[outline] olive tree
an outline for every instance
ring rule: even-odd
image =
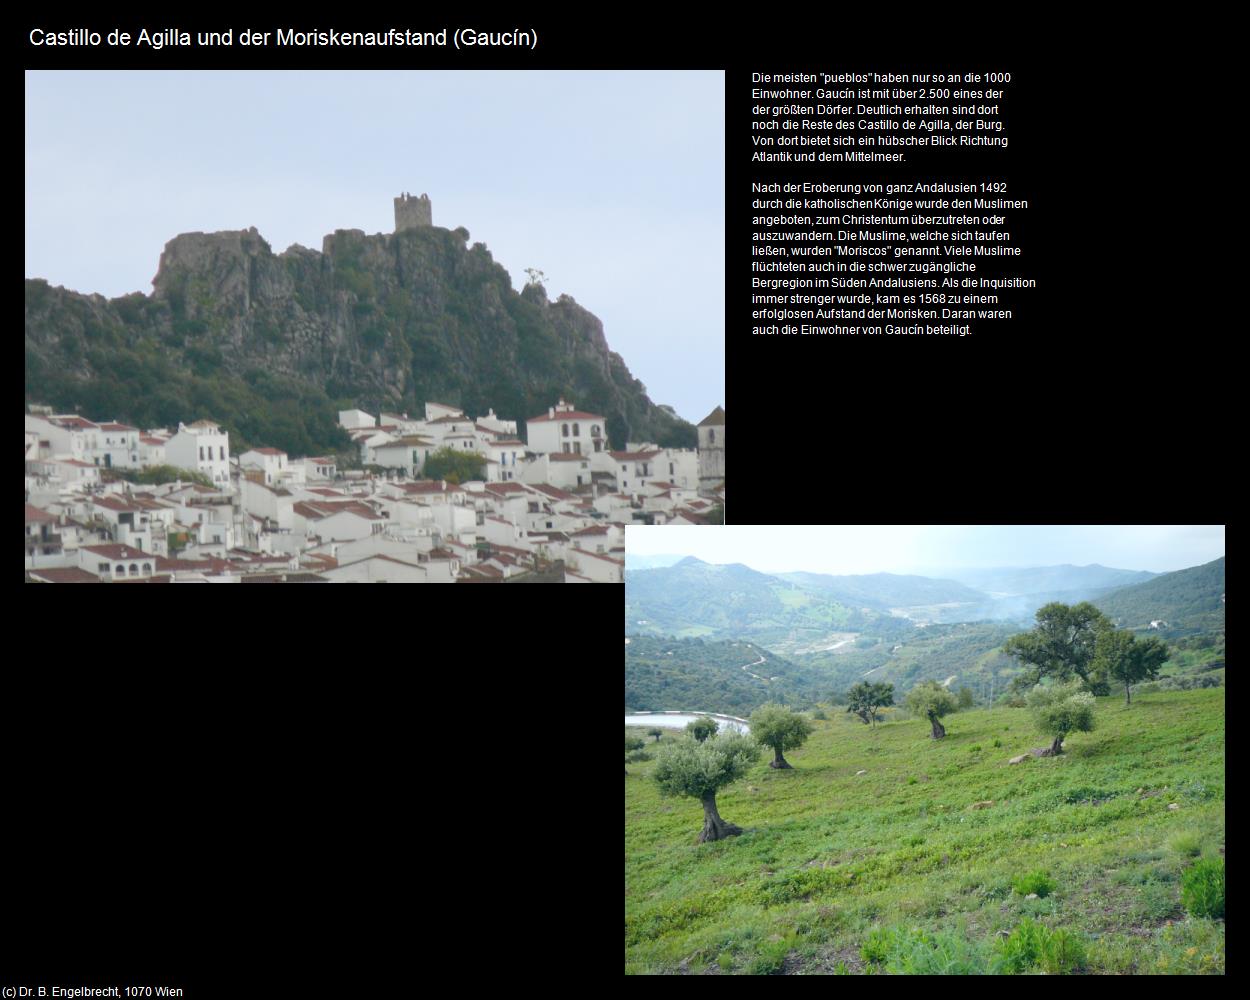
[[[744,776],[749,766],[760,758],[760,747],[752,738],[732,731],[718,734],[702,742],[687,738],[669,743],[658,752],[654,776],[662,795],[692,797],[700,800],[704,810],[704,824],[696,843],[717,840],[742,833],[742,829],[723,820],[717,809],[716,794],[718,790]]]
[[[906,696],[906,705],[913,714],[926,717],[931,725],[931,738],[936,739],[944,738],[946,731],[939,718],[957,710],[958,704],[955,697],[945,688],[935,681],[927,681],[911,689]]]
[[[872,724],[874,728],[879,708],[893,705],[894,688],[892,683],[879,683],[875,684],[861,681],[852,686],[846,694],[847,711],[855,714],[866,724]]]
[[[1048,735],[1053,735],[1053,744],[1041,754],[1048,756],[1061,754],[1063,741],[1068,733],[1074,731],[1088,732],[1094,728],[1094,695],[1081,689],[1081,683],[1075,680],[1066,684],[1034,688],[1027,697],[1027,703],[1032,710],[1037,727]]]
[[[1127,630],[1105,632],[1098,638],[1094,663],[1095,669],[1106,676],[1124,684],[1127,705],[1131,703],[1130,687],[1132,683],[1157,678],[1161,667],[1169,657],[1168,646],[1156,637],[1150,637],[1140,640]]]
[[[702,715],[687,724],[686,730],[697,742],[702,742],[717,732],[718,728],[716,721]]]
[[[814,728],[810,720],[792,711],[788,707],[774,703],[768,703],[756,709],[749,718],[751,734],[757,742],[774,750],[775,756],[769,767],[780,769],[792,767],[784,758],[783,751],[797,748],[803,744]]]

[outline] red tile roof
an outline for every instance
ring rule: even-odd
[[[284,455],[287,453],[282,450],[270,447],[260,447],[258,448],[249,449],[253,452],[266,455],[277,456]]]
[[[167,443],[165,440],[145,435],[140,435],[140,439],[141,443],[151,446],[163,446]]]
[[[604,525],[591,526],[569,533],[571,537],[575,537],[597,535],[606,535],[608,532],[608,527]]]
[[[343,501],[304,501],[295,503],[292,508],[294,512],[306,518],[317,520],[332,516],[341,513],[350,513],[368,520],[382,520],[383,518],[364,503],[353,500]]]
[[[485,485],[485,490],[495,494],[503,494],[522,495],[528,492],[527,488],[521,484],[512,482],[504,483],[489,483]]]
[[[127,431],[138,430],[138,428],[119,423],[105,423],[99,425],[100,429],[110,431]]]
[[[548,484],[531,484],[530,488],[558,500],[574,501],[579,499],[576,495]]]
[[[78,568],[65,567],[61,568],[37,569],[27,571],[29,576],[38,582],[57,583],[100,583],[100,578],[94,574]]]
[[[620,451],[615,451],[609,452],[610,456],[619,461],[645,461],[661,453],[658,449],[651,451],[628,452]]]
[[[50,417],[48,421],[60,427],[70,429],[98,429],[98,425],[81,417],[73,416],[68,416],[64,417]]]
[[[548,453],[548,459],[554,461],[588,461],[590,456],[585,454],[558,452]]]
[[[28,503],[25,503],[25,523],[42,522],[48,522],[53,523],[57,521],[57,517]]]
[[[130,503],[118,497],[112,496],[100,496],[92,499],[93,505],[104,507],[111,510],[119,512],[132,512],[145,510],[145,508],[135,504]]]
[[[153,553],[143,551],[124,544],[107,544],[95,546],[84,546],[83,549],[106,559],[113,560],[152,559]]]

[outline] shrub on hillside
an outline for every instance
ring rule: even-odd
[[[1183,831],[1170,838],[1168,845],[1172,851],[1185,856],[1195,857],[1201,853],[1202,841],[1200,834],[1190,831]]]
[[[1194,916],[1223,919],[1225,915],[1225,861],[1221,859],[1201,859],[1183,874],[1181,896],[1185,908]]]
[[[1044,897],[1053,892],[1056,886],[1045,871],[1038,870],[1020,876],[1013,880],[1012,885],[1016,892],[1023,896],[1035,893],[1038,897]]]
[[[861,948],[861,957],[867,962],[882,966],[885,972],[900,975],[965,975],[986,974],[990,971],[987,953],[983,943],[970,941],[965,934],[946,932],[929,932],[919,928],[878,928],[871,932]]]
[[[1026,917],[1010,934],[996,945],[995,972],[1018,974],[1038,968],[1049,974],[1064,974],[1084,968],[1087,960],[1084,937],[1077,932],[1060,929],[1053,930]]]

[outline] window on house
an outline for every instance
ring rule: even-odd
[[[580,442],[573,442],[573,449],[574,453],[580,454]]]
[[[669,463],[669,473],[671,477],[674,473],[674,465],[673,463]]]
[[[580,431],[578,423],[574,423],[573,428],[573,436],[580,436]]]
[[[592,437],[600,437],[600,429],[598,424],[591,425],[591,429],[590,433]]]
[[[137,564],[130,564],[129,571],[129,576],[137,576],[139,572]]]
[[[715,440],[715,431],[710,429],[709,430],[709,442],[714,444]]]
[[[149,563],[144,563],[142,568],[144,573],[149,575],[152,571],[152,565]]]
[[[570,446],[568,442],[564,442],[562,445],[562,453],[570,453]]]
[[[199,446],[199,460],[202,461],[204,460],[204,450],[203,446]]]
[[[110,568],[110,564],[106,563],[98,563],[97,573],[107,573]]]
[[[115,568],[115,575],[120,577],[125,575],[125,568],[123,564],[118,564]]]
[[[224,445],[219,447],[219,456],[220,460],[225,460],[224,449]]]
[[[562,425],[563,437],[569,437],[569,426],[567,423]]]

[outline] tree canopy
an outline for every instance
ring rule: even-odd
[[[700,716],[687,724],[686,730],[696,741],[701,742],[714,735],[718,729],[718,725],[715,720],[705,716]]]
[[[1032,631],[1010,637],[1002,646],[1003,653],[1014,656],[1029,667],[1016,681],[1022,689],[1034,685],[1046,678],[1053,678],[1063,683],[1076,675],[1087,687],[1097,686],[1098,681],[1093,668],[1098,636],[1112,627],[1110,622],[1092,603],[1084,602],[1072,606],[1053,601],[1036,611],[1036,625]]]
[[[686,738],[667,744],[657,752],[657,761],[653,774],[662,795],[698,798],[704,806],[704,825],[697,842],[720,839],[741,833],[741,828],[723,821],[717,810],[715,796],[718,790],[744,776],[750,765],[759,759],[760,748],[753,738],[728,730],[701,742]]]
[[[1157,678],[1161,667],[1169,659],[1169,650],[1166,644],[1154,636],[1139,640],[1129,630],[1105,631],[1098,637],[1094,666],[1096,671],[1124,685],[1127,706],[1131,701],[1130,687],[1132,683]]]
[[[486,460],[483,455],[472,451],[461,451],[448,446],[429,454],[423,469],[423,475],[428,479],[436,480],[443,479],[453,484],[482,479]]]
[[[1029,693],[1027,701],[1038,727],[1045,733],[1055,738],[1049,753],[1055,755],[1062,753],[1062,743],[1068,733],[1074,731],[1088,732],[1094,728],[1094,697],[1090,692],[1082,690],[1080,680],[1073,679],[1067,683],[1047,687],[1038,686]]]
[[[907,693],[906,700],[907,707],[915,714],[925,716],[931,724],[932,738],[939,739],[945,737],[945,729],[939,721],[939,718],[957,710],[958,704],[955,697],[944,687],[935,681],[928,681],[914,687]]]
[[[776,703],[767,703],[754,711],[750,717],[751,735],[761,744],[772,748],[776,754],[770,766],[774,768],[791,768],[790,764],[784,758],[783,751],[797,748],[803,744],[814,728],[810,720],[787,707]]]
[[[858,715],[865,724],[871,723],[874,727],[880,708],[893,705],[894,688],[892,683],[871,683],[861,681],[852,686],[846,693],[847,711]]]

